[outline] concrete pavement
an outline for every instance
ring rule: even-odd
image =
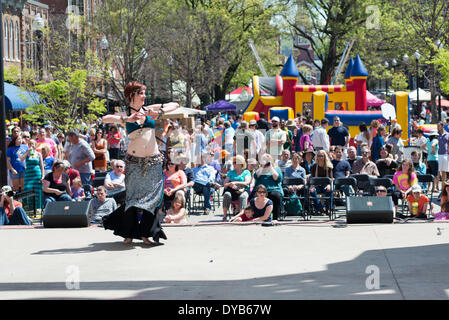
[[[161,246],[147,247],[140,241],[135,241],[133,245],[126,245],[110,231],[95,226],[77,229],[53,229],[18,227],[0,228],[0,241],[3,245],[0,254],[0,299],[191,299],[195,300],[224,299],[393,299],[449,299],[449,225],[444,222],[419,222],[361,225],[345,225],[343,220],[328,223],[324,218],[313,221],[269,227],[258,225],[227,225],[176,227],[164,227],[168,239]],[[200,216],[191,217],[191,222],[205,219],[220,221],[220,215],[210,217]]]

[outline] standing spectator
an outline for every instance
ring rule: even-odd
[[[51,156],[51,151],[49,145],[45,144],[41,144],[37,151],[40,151],[41,152],[44,165],[44,175],[45,175],[50,172],[51,172],[55,158]]]
[[[430,132],[429,137],[426,142],[427,158],[427,164],[429,169],[429,173],[433,175],[435,178],[433,186],[433,191],[431,192],[439,191],[438,180],[438,169],[439,165],[438,160],[438,145],[439,147],[438,138],[438,131],[434,130]]]
[[[328,153],[330,145],[329,137],[327,133],[327,129],[329,124],[329,120],[325,118],[321,120],[321,126],[320,126],[314,130],[312,138],[312,142],[313,146],[317,151],[320,150],[324,150]]]
[[[357,144],[357,155],[360,156],[361,156],[361,145],[364,143],[368,145],[369,147],[370,143],[370,134],[366,125],[363,121],[359,126],[360,133],[354,139]]]
[[[272,129],[268,130],[266,136],[267,152],[274,158],[272,159],[278,160],[282,153],[283,146],[287,140],[286,133],[285,131],[279,128],[279,123],[280,121],[278,117],[274,117],[271,119],[272,125]]]
[[[94,140],[92,141],[91,142],[91,146],[95,156],[94,163],[93,161],[94,170],[102,172],[106,172],[107,166],[107,159],[108,145],[106,139],[104,139],[103,135],[103,131],[100,129],[98,129],[95,134]]]
[[[36,149],[36,140],[30,140],[28,145],[29,149],[26,154],[26,158],[25,163],[26,165],[24,181],[24,191],[28,191],[33,190],[35,194],[35,205],[37,209],[42,209],[42,181],[44,177],[44,168],[42,156]],[[26,204],[31,205],[27,198]]]
[[[7,161],[6,163],[9,170],[10,175],[12,182],[14,191],[23,191],[24,187],[25,167],[24,161],[28,150],[28,146],[22,143],[23,140],[21,135],[15,135],[10,142],[6,153]]]
[[[438,156],[439,170],[441,177],[442,181],[446,181],[446,174],[449,170],[449,150],[448,146],[449,142],[449,133],[444,130],[444,124],[443,122],[439,122],[437,126],[439,135],[438,140]]]
[[[257,126],[259,130],[265,130],[264,134],[268,129],[268,124],[266,120],[265,119],[265,114],[264,112],[260,112],[260,118],[261,119],[257,120]]]
[[[109,150],[110,159],[119,159],[121,136],[120,132],[118,129],[117,125],[114,124],[110,126],[109,132],[107,135],[106,139],[108,144]]]
[[[280,128],[286,132],[286,135],[287,139],[283,147],[284,149],[285,150],[289,150],[291,153],[293,142],[293,132],[290,130],[288,128],[284,119],[283,118],[280,122]],[[289,121],[291,121],[290,118]]]
[[[419,147],[421,151],[420,151],[422,154],[422,160],[426,160],[427,158],[427,151],[426,147],[427,139],[424,135],[424,132],[422,128],[418,128],[416,132],[417,136],[416,138],[412,138],[410,141],[410,145],[413,146]]]
[[[297,117],[299,118],[295,119],[297,122],[297,126],[295,130],[293,132],[294,138],[293,136],[294,148],[295,152],[297,152],[301,151],[300,140],[302,136],[303,133],[302,128],[306,121],[306,118],[304,117]]]
[[[235,133],[234,139],[235,141],[235,154],[237,155],[241,155],[243,156],[245,152],[247,152],[250,150],[256,150],[256,144],[254,135],[253,131],[248,130],[248,124],[246,121],[242,121],[239,126]],[[256,156],[256,154],[251,154],[250,157],[252,158]]]
[[[341,146],[345,155],[344,158],[346,158],[346,150],[349,144],[349,142],[350,136],[347,128],[342,125],[338,116],[335,116],[333,122],[334,122],[334,126],[328,131],[328,133],[330,140],[330,145],[332,145],[337,146],[337,145]]]
[[[51,139],[47,138],[46,131],[44,128],[40,128],[42,129],[39,129],[39,135],[37,140],[36,141],[37,144],[36,148],[39,149],[40,145],[45,143],[49,145],[50,147],[51,152],[51,156],[54,158],[58,158],[59,156],[57,152],[56,144],[53,139]]]
[[[370,128],[368,129],[370,136],[370,140],[369,147],[371,148],[373,141],[374,138],[377,134],[378,129],[380,125],[379,121],[377,120],[372,120],[370,124]]]
[[[95,155],[92,149],[85,140],[79,138],[79,134],[76,130],[72,130],[67,133],[67,136],[71,144],[70,152],[68,156],[68,159],[72,167],[79,171],[83,186],[84,185],[89,184],[91,178],[92,170],[92,162],[95,158]]]
[[[377,130],[377,135],[373,138],[373,142],[371,150],[372,150],[372,161],[375,162],[379,159],[380,151],[381,147],[385,145],[385,136],[386,132],[385,127],[381,126],[379,126]]]
[[[397,119],[396,118],[392,118],[394,119],[391,119],[390,124],[390,132],[391,132],[395,129],[402,130],[401,126],[397,123]]]
[[[377,167],[375,163],[370,160],[370,151],[368,147],[363,147],[362,150],[362,159],[355,161],[352,168],[352,173],[355,174],[366,174],[372,177],[379,177],[379,172]]]
[[[394,128],[390,137],[386,142],[387,144],[391,144],[393,147],[392,153],[395,160],[401,162],[403,158],[404,149],[404,145],[401,138],[402,133],[402,129]]]
[[[223,137],[224,143],[224,149],[228,152],[229,152],[232,157],[234,154],[234,146],[233,148],[234,142],[235,131],[231,126],[231,125],[229,121],[225,121],[224,124],[225,129],[224,132],[224,139]]]
[[[311,125],[305,124],[302,129],[303,133],[303,134],[300,139],[300,150],[302,151],[307,149],[311,149],[314,150],[312,143],[312,139],[311,141],[310,136],[311,134],[313,129]]]
[[[257,156],[257,157],[262,154],[265,153],[266,142],[265,141],[265,135],[259,130],[258,129],[256,120],[250,120],[249,125],[249,130],[254,134],[255,146],[255,150],[250,150],[250,154],[253,154]]]
[[[273,218],[277,220],[281,212],[283,192],[282,183],[283,175],[280,168],[274,166],[273,159],[270,154],[264,154],[261,158],[261,167],[256,171],[255,176],[255,183],[254,190],[258,190],[258,185],[264,185],[268,192],[268,198],[272,200],[274,205],[273,212]],[[251,198],[255,196],[253,191]]]
[[[107,198],[107,189],[103,186],[98,186],[96,193],[96,197],[92,199],[89,208],[89,218],[92,224],[98,224],[102,227],[102,218],[110,214],[117,209],[116,201],[112,198]]]
[[[58,155],[58,159],[60,160],[64,160],[65,158],[64,146],[65,142],[65,135],[61,132],[59,132],[57,136],[57,139],[59,143],[57,145]]]

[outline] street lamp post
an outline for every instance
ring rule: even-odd
[[[386,97],[388,97],[388,75],[385,80],[386,82]],[[387,70],[388,70],[389,66],[389,64],[386,60],[384,63],[384,64]]]
[[[420,114],[421,108],[420,110],[419,92],[419,62],[420,56],[421,56],[417,50],[416,50],[414,54],[414,55],[416,62],[416,77],[417,95],[417,104],[418,114]]]
[[[103,56],[103,60],[105,63],[106,59],[106,54],[109,47],[109,44],[107,39],[106,36],[103,36],[101,40],[100,46],[101,46]],[[108,83],[107,79],[104,79],[105,95],[107,111],[109,113],[108,93]]]
[[[4,83],[4,76],[3,53],[3,44],[0,47],[0,180],[1,186],[7,185],[7,175],[6,152],[6,138],[7,140],[5,123],[6,117],[5,110],[5,106]],[[3,31],[2,8],[2,4],[0,0],[0,38],[3,42]]]
[[[173,86],[172,73],[173,59],[173,58],[171,54],[168,58],[169,69],[170,73],[170,101],[173,101]]]
[[[407,83],[410,88],[409,82],[410,84],[409,73],[408,66],[408,62],[409,58],[407,54],[404,54],[403,59],[405,65],[405,69],[407,78]]]
[[[43,54],[42,45],[43,31],[41,30],[45,27],[45,23],[43,19],[41,18],[40,13],[37,13],[33,21],[32,29],[37,39],[37,49],[36,47],[37,55],[37,64],[38,70],[39,80],[42,80],[43,76],[43,71],[42,52]]]

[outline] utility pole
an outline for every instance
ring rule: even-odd
[[[251,39],[249,39],[249,45],[256,59],[256,61],[264,77],[268,77],[267,73],[266,72],[256,49],[254,45],[254,41]]]
[[[4,70],[3,57],[4,59],[3,50],[3,45],[0,45],[0,107],[0,180],[1,186],[7,185],[7,176],[6,153],[6,138],[7,140],[5,123],[6,117],[5,106],[4,83]],[[2,8],[2,4],[0,0],[0,40],[3,41],[3,31]]]

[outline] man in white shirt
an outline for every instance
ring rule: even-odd
[[[256,146],[255,147],[256,150],[250,150],[250,153],[253,154],[261,155],[266,152],[265,151],[265,134],[258,130],[257,125],[257,121],[255,120],[250,120],[249,125],[249,130],[254,134]],[[251,145],[250,148],[252,147]]]
[[[286,132],[279,127],[280,122],[279,118],[275,116],[271,119],[272,123],[272,128],[266,133],[266,137],[267,151],[272,157],[274,161],[279,160],[282,153],[284,144],[287,140],[287,136]]]
[[[233,145],[234,141],[235,131],[232,127],[230,122],[229,121],[225,121],[224,124],[224,129],[225,127],[224,134],[224,149],[231,154],[232,157],[234,154]]]
[[[322,150],[326,150],[324,151],[329,152],[330,144],[329,137],[327,133],[327,128],[329,124],[329,120],[325,118],[321,120],[321,126],[316,129],[315,130],[312,137],[312,142],[313,146],[317,151]]]

